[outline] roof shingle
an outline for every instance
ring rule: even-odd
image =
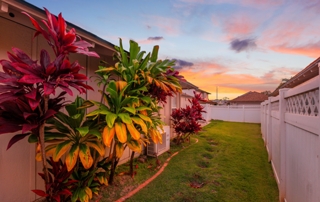
[[[268,99],[268,96],[265,94],[253,91],[254,92],[250,91],[230,101],[231,102],[262,102]]]

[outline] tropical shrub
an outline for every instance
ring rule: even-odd
[[[161,136],[158,130],[162,127],[162,123],[160,119],[158,102],[166,100],[156,91],[164,92],[164,96],[172,95],[172,93],[181,92],[181,87],[179,83],[180,75],[170,67],[174,65],[174,61],[166,60],[162,61],[157,59],[159,46],[154,47],[152,53],[148,53],[145,57],[145,51],[141,51],[137,43],[131,40],[130,43],[130,50],[129,54],[124,50],[120,38],[120,47],[115,47],[117,51],[115,57],[117,61],[115,65],[110,67],[100,66],[96,73],[100,79],[98,85],[104,84],[102,94],[104,102],[87,101],[84,105],[88,107],[95,105],[99,108],[86,115],[94,119],[105,120],[105,126],[102,133],[102,138],[105,145],[110,148],[111,170],[108,183],[112,184],[115,170],[118,163],[126,147],[128,147],[135,152],[141,152],[141,144],[147,144],[150,138],[156,143],[161,141]],[[145,138],[141,137],[142,133]]]
[[[189,137],[190,137],[190,135],[198,133],[201,129],[201,125],[198,121],[204,120],[201,114],[206,112],[202,109],[205,108],[198,102],[202,100],[201,95],[194,92],[194,97],[190,100],[191,99],[187,100],[190,102],[191,106],[187,105],[186,108],[179,108],[172,111],[171,118],[173,127],[177,135],[176,139],[176,143],[179,144],[184,140]]]
[[[70,62],[68,55],[71,53],[78,53],[90,56],[99,57],[96,53],[88,50],[91,44],[82,40],[78,40],[75,30],[71,28],[67,33],[67,27],[64,19],[60,13],[58,17],[53,16],[46,8],[47,19],[42,21],[44,28],[32,17],[26,13],[36,30],[34,37],[41,35],[45,38],[55,54],[51,59],[47,50],[41,50],[40,55],[40,62],[34,60],[20,49],[16,48],[12,49],[13,53],[8,52],[8,60],[0,60],[4,72],[0,72],[0,134],[19,132],[21,133],[13,136],[8,145],[8,149],[15,143],[23,138],[32,134],[36,139],[38,143],[38,149],[43,163],[44,171],[43,176],[46,187],[50,184],[50,178],[47,167],[45,149],[45,138],[44,134],[46,121],[57,113],[64,104],[63,100],[66,93],[73,95],[71,88],[74,88],[81,93],[85,93],[87,89],[93,89],[84,83],[88,78],[79,72],[83,67],[77,62]],[[54,98],[57,87],[64,91]],[[52,196],[47,196],[48,200]]]

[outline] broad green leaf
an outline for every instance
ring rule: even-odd
[[[36,135],[32,134],[30,136],[29,134],[28,141],[30,143],[34,143],[38,142],[38,139]]]
[[[138,101],[138,98],[134,96],[131,96],[127,97],[121,102],[120,106],[127,106],[128,104],[132,104]]]
[[[159,46],[154,46],[153,49],[152,54],[150,60],[152,62],[156,62],[158,57]]]
[[[53,155],[53,159],[56,163],[66,151],[69,150],[72,144],[73,143],[69,140],[67,140],[57,145],[56,149]]]
[[[99,130],[100,129],[93,128],[95,129],[90,129],[89,132],[89,134],[91,134],[99,138],[98,139],[102,138],[101,137],[101,134]]]
[[[100,114],[101,112],[101,110],[99,109],[97,109],[91,112],[86,115],[88,117],[92,116],[96,116]]]
[[[135,115],[136,113],[136,109],[132,107],[124,107],[122,108],[129,112]]]
[[[111,81],[108,86],[106,90],[108,91],[106,92],[109,92],[112,98],[117,99],[118,97],[117,88],[116,90],[116,85],[115,81]]]
[[[138,116],[145,121],[152,123],[152,120],[147,116],[143,115],[139,113],[138,112]]]
[[[151,103],[151,101],[152,101],[150,97],[145,97],[147,96],[140,98],[142,100],[147,104]]]
[[[81,114],[76,114],[72,116],[71,117],[71,118],[76,120],[80,118],[81,116]]]
[[[120,49],[119,49],[121,56],[122,63],[126,66],[128,66],[128,58],[126,57],[128,57],[124,49],[123,48],[122,44],[122,40],[120,37]]]
[[[119,113],[118,115],[122,121],[124,123],[128,124],[132,124],[132,121],[128,113]]]
[[[55,115],[55,117],[63,123],[65,123],[67,125],[71,125],[71,121],[72,122],[70,118],[65,114],[61,112],[57,112]]]
[[[140,49],[140,48],[137,42],[136,42],[132,40],[129,41],[130,45],[130,64],[128,65],[132,65],[132,60],[137,58],[137,54],[139,53]]]
[[[89,127],[87,126],[83,127],[77,128],[76,129],[80,134],[82,137],[83,137],[88,134],[89,131]]]
[[[106,122],[110,129],[111,128],[112,128],[116,119],[118,116],[115,114],[111,112],[107,114],[105,118]]]
[[[45,141],[53,140],[55,139],[59,139],[68,138],[68,134],[64,133],[54,132],[45,132]]]

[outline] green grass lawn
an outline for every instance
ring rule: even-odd
[[[278,191],[271,167],[267,160],[267,153],[264,147],[260,132],[260,124],[239,123],[218,121],[214,121],[204,127],[202,132],[195,136],[199,141],[180,151],[178,155],[174,156],[169,163],[162,174],[134,196],[125,201],[134,201],[138,202],[151,201],[172,201],[176,202],[183,201],[206,201],[211,202],[216,201],[220,202],[224,201],[229,202],[237,201],[250,202],[274,202],[278,201]],[[155,172],[147,168],[148,166],[138,165],[137,174],[137,179],[131,180],[131,184],[139,184],[142,180]],[[104,195],[102,201],[107,201],[108,195]],[[168,154],[166,154],[161,158],[167,158]],[[180,149],[173,146],[173,150]]]

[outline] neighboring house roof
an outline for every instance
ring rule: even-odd
[[[182,89],[198,89],[198,87],[191,83],[187,81],[180,81],[180,86],[181,84]]]
[[[284,83],[282,83],[268,96],[275,96],[279,95],[279,89],[286,88],[292,88],[305,82],[306,81],[319,75],[319,69],[318,64],[320,61],[320,56],[301,71],[294,76],[290,79]]]
[[[180,81],[180,86],[181,84],[182,89],[193,89],[202,93],[203,93],[212,94],[208,92],[201,89],[195,85],[187,81]]]
[[[253,91],[254,92],[250,91],[232,100],[229,101],[231,102],[262,102],[268,99],[268,96],[266,94]]]

